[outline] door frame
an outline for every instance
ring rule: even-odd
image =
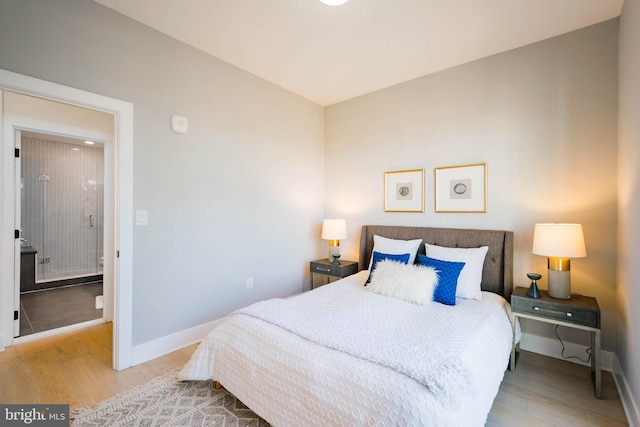
[[[112,115],[114,124],[112,150],[113,157],[109,165],[105,165],[105,180],[107,173],[107,168],[111,169],[114,207],[109,229],[105,220],[105,269],[108,258],[112,258],[109,268],[113,278],[114,305],[113,310],[113,368],[117,370],[125,369],[133,365],[132,336],[132,293],[133,203],[133,105],[128,102],[0,69],[0,91],[13,92],[107,113]],[[2,182],[0,193],[0,275],[0,351],[6,346],[11,346],[13,339],[14,273],[14,251],[14,147],[13,138],[15,131],[13,122],[5,124],[0,105],[0,133],[1,151],[0,174]]]
[[[19,235],[14,241],[14,310],[20,310],[20,286],[21,276],[16,273],[21,270],[22,261],[21,258],[21,247],[22,235]],[[20,201],[18,201],[21,193],[18,189],[18,182],[20,182],[21,172],[21,164],[22,156],[14,159],[14,228],[22,230],[22,226],[18,227],[18,222],[21,218],[21,212],[22,206]],[[22,129],[14,129],[13,133],[14,147],[19,148],[22,154],[21,137]],[[13,337],[20,336],[20,316],[14,316],[14,324]],[[4,116],[0,114],[0,120],[4,121]],[[7,125],[3,123],[4,127]]]

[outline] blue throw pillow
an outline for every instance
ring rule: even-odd
[[[456,299],[457,282],[461,271],[465,264],[464,262],[454,262],[446,261],[430,258],[422,254],[418,254],[418,265],[421,265],[434,268],[438,276],[438,283],[434,291],[433,300],[448,305],[455,305]]]
[[[375,269],[377,263],[383,260],[387,259],[403,263],[403,264],[407,264],[411,254],[386,254],[373,251],[373,259],[369,276],[365,283],[365,287],[371,280],[371,274]]]

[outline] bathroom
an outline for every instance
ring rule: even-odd
[[[102,318],[104,214],[104,147],[99,142],[79,140],[62,136],[22,131],[20,139],[20,226],[21,230],[20,285],[20,337]]]

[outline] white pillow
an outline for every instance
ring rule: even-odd
[[[422,243],[422,239],[408,240],[399,240],[382,237],[374,234],[373,238],[374,244],[373,251],[383,254],[390,254],[394,255],[409,254],[408,264],[414,264],[417,253],[421,243]],[[372,256],[369,266],[369,271],[371,268]]]
[[[383,295],[403,300],[414,304],[425,305],[433,300],[433,294],[439,277],[433,268],[411,264],[405,264],[391,260],[383,260],[378,263],[375,269],[371,274],[371,281],[367,288],[370,291]]]
[[[425,250],[428,257],[445,261],[464,262],[465,264],[458,278],[456,293],[456,297],[462,298],[479,300],[482,298],[481,289],[481,285],[484,261],[488,250],[488,246],[483,246],[476,248],[452,248],[433,245],[425,243]]]

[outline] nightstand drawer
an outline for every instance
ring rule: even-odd
[[[540,289],[540,298],[534,298],[527,296],[528,291],[527,287],[516,287],[511,294],[511,308],[515,320],[524,319],[544,322],[571,328],[589,331],[591,336],[591,371],[594,382],[595,395],[597,399],[602,399],[601,352],[601,324],[600,309],[596,298],[572,293],[570,299],[558,299],[550,297],[547,291]],[[512,325],[513,340],[510,361],[510,370],[515,373],[516,359],[516,349],[520,346],[516,341],[516,321]]]
[[[310,269],[311,273],[315,273],[334,276],[341,277],[342,271],[341,265],[319,264],[312,262]]]
[[[358,263],[353,261],[344,260],[338,265],[333,264],[329,259],[323,259],[310,262],[310,271],[312,278],[312,284],[311,289],[315,288],[315,284],[313,278],[316,276],[324,277],[329,282],[333,279],[339,279],[358,273]]]
[[[545,301],[539,299],[521,298],[513,298],[512,305],[514,311],[525,314],[530,314],[551,319],[559,320],[580,325],[598,328],[600,327],[600,318],[599,311],[590,310],[582,307],[572,307],[565,304]]]

